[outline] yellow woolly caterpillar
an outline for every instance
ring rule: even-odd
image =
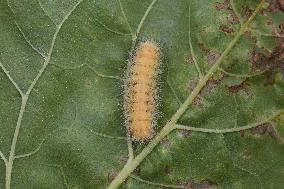
[[[157,81],[159,73],[159,67],[161,55],[159,45],[152,41],[144,41],[139,43],[134,53],[131,57],[129,61],[126,73],[124,95],[124,111],[126,122],[127,128],[131,134],[132,138],[138,141],[144,141],[150,139],[152,136],[154,131],[153,127],[154,127],[156,123],[157,107],[157,92],[158,90]]]

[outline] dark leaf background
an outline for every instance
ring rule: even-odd
[[[106,188],[126,162],[128,153],[124,120],[122,110],[123,77],[132,43],[132,33],[136,32],[141,19],[152,1],[146,0],[60,0],[0,0],[0,62],[2,66],[0,73],[0,149],[4,156],[8,159],[21,104],[21,96],[7,76],[10,75],[23,93],[35,82],[26,105],[16,147],[16,153],[20,158],[15,159],[12,174],[11,189],[73,189]],[[130,177],[120,188],[137,189],[141,188],[157,189],[163,187],[154,184],[170,185],[195,188],[246,189],[259,188],[284,189],[284,148],[283,144],[284,128],[284,117],[272,117],[284,109],[283,55],[284,17],[284,3],[280,0],[270,0],[267,9],[261,11],[252,24],[251,30],[244,35],[226,58],[219,71],[213,76],[192,105],[179,121],[180,124],[201,128],[220,129],[240,127],[261,122],[269,118],[273,118],[267,123],[253,129],[227,134],[202,133],[178,130],[173,132],[165,138],[131,175],[137,179]],[[153,6],[145,20],[138,35],[138,40],[153,39],[159,42],[162,48],[164,69],[163,80],[161,87],[160,117],[156,129],[156,133],[169,120],[192,90],[197,82],[198,76],[190,50],[189,33],[190,29],[192,46],[202,73],[206,73],[236,34],[242,24],[251,14],[260,1],[254,0],[158,0]],[[5,188],[5,164],[0,160],[0,188]],[[48,65],[38,80],[34,80],[42,67],[48,60]],[[135,152],[138,153],[145,144],[135,143]]]

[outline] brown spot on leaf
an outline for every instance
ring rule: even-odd
[[[280,10],[284,11],[284,0],[277,0],[278,4],[279,4]]]
[[[269,70],[265,73],[266,79],[264,83],[265,86],[272,85],[276,82],[275,81],[274,75],[272,70]]]
[[[186,181],[178,181],[177,184],[178,185],[185,187],[188,189],[217,189],[217,185],[213,182],[207,179],[203,180],[199,183],[196,183],[191,180],[193,179],[190,179]]]
[[[196,86],[199,80],[196,78],[192,79],[189,83],[189,88],[190,92],[193,91],[193,90]]]
[[[283,143],[283,139],[281,137],[274,128],[271,123],[266,123],[257,127],[255,127],[251,129],[250,130],[252,134],[256,134],[263,135],[267,134],[273,139],[281,143]]]
[[[268,0],[270,5],[269,6],[267,10],[269,12],[273,12],[284,11],[284,0]]]
[[[213,89],[217,87],[217,85],[221,82],[213,79],[210,79],[200,92],[200,96],[204,97],[205,96],[209,94]]]
[[[172,169],[168,166],[167,165],[164,169],[164,173],[167,175],[170,175],[172,173]]]
[[[250,16],[253,14],[253,10],[246,6],[244,7],[243,7],[242,11],[242,15],[245,15],[246,18],[252,17]]]
[[[245,130],[240,130],[242,131],[239,131],[241,137],[244,137],[245,135]]]
[[[208,180],[204,180],[202,181],[198,184],[197,184],[192,188],[195,189],[217,189],[216,183],[215,185],[212,181]]]
[[[190,56],[186,59],[186,63],[190,65],[193,65],[194,64],[194,60],[193,60],[192,56]]]
[[[252,134],[261,134],[262,135],[266,133],[267,127],[269,124],[265,123],[267,124],[264,124],[260,126],[255,127],[251,129],[250,129]]]
[[[199,108],[202,104],[202,98],[208,95],[213,89],[217,87],[217,85],[221,82],[213,79],[209,79],[211,80],[208,80],[207,84],[203,87],[198,96],[194,99],[193,104],[194,105],[199,106]]]
[[[228,89],[230,93],[236,93],[242,90],[245,90],[246,88],[245,82],[244,82],[239,85],[237,85],[229,86]]]
[[[265,71],[266,81],[265,79],[264,85],[273,85],[274,83],[274,74],[276,73],[275,70],[280,70],[283,74],[284,76],[284,41],[281,41],[277,47],[273,50],[271,54],[267,55],[262,54],[256,51],[258,50],[254,49],[251,54],[250,59],[253,65],[253,69],[255,70],[258,69],[264,71]]]
[[[284,35],[284,22],[282,22],[279,26],[279,31],[280,29],[279,34],[280,35],[282,35],[280,36]]]
[[[279,11],[278,6],[279,5],[277,1],[279,0],[268,0],[269,4],[269,7],[267,9],[268,12],[274,12]]]
[[[108,175],[108,181],[110,182],[114,180],[118,174],[117,172],[113,171],[111,171]]]
[[[203,44],[201,44],[199,43],[198,45],[200,49],[201,49],[204,54],[206,54],[207,58],[207,62],[210,64],[214,64],[221,55],[221,53],[219,53],[214,50],[207,47]]]
[[[207,54],[207,62],[210,64],[214,64],[218,59],[221,55],[221,54],[215,51],[211,50],[209,50]]]
[[[188,137],[192,132],[188,130],[178,130],[177,132],[179,136],[184,137]]]
[[[189,91],[192,92],[196,86],[199,80],[196,78],[192,79],[189,83]],[[195,106],[201,107],[202,103],[202,99],[197,96],[194,100],[192,104]]]
[[[268,58],[271,60],[277,61],[278,60],[282,62],[283,64],[284,58],[284,40],[282,40],[278,46],[278,47],[275,48],[272,53],[270,57]]]
[[[225,0],[222,4],[222,2],[215,2],[215,4],[214,5],[217,10],[221,10],[224,9],[225,10],[229,8],[230,6],[229,0]]]
[[[123,164],[127,163],[128,159],[128,155],[124,155],[119,158],[120,160]]]
[[[163,147],[164,146],[167,150],[169,150],[172,144],[171,140],[167,138],[163,138],[165,139],[162,139],[161,143]]]
[[[233,29],[225,25],[221,25],[219,28],[222,32],[227,33],[232,33],[235,31]]]
[[[231,5],[230,0],[226,0],[222,3],[220,2],[216,2],[215,4],[215,8],[218,10],[225,10],[229,13],[228,22],[233,25],[238,24],[239,22],[239,20],[233,9]]]
[[[269,0],[269,7],[264,11],[269,14],[270,13],[280,12],[284,12],[284,0]],[[272,29],[272,35],[276,36],[274,37],[279,37],[281,39],[284,34],[284,32],[283,28],[284,22],[280,23],[279,25],[275,25],[272,18],[269,18],[268,23],[268,24]]]
[[[233,10],[232,10],[229,19],[228,17],[228,22],[233,25],[238,24],[240,23],[239,19],[236,14],[235,14]]]
[[[203,102],[201,97],[197,96],[194,100],[192,104],[195,106],[200,107],[201,109],[202,105],[202,101]]]
[[[192,179],[190,179],[186,181],[179,181],[181,180],[177,181],[177,185],[179,185],[187,188],[188,189],[193,189],[193,187],[194,183],[193,183]]]
[[[241,91],[244,91],[247,96],[252,97],[253,97],[253,92],[250,88],[248,83],[245,81],[244,80],[241,84],[237,85],[229,86],[228,89],[229,93],[233,93],[231,94],[237,93]]]
[[[264,55],[257,52],[256,48],[254,48],[250,54],[250,59],[253,64],[253,69],[255,69],[266,70],[268,67],[266,61],[265,63],[265,59]]]

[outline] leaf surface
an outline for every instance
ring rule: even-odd
[[[157,134],[172,117],[196,86],[200,76],[206,75],[259,4],[259,1],[183,0],[176,1],[168,0],[141,1],[127,0],[73,0],[55,1],[33,0],[0,0],[0,149],[2,161],[0,161],[0,188],[10,189],[46,189],[53,188],[64,189],[107,188],[126,164],[129,154],[129,144],[123,116],[123,78],[131,50],[140,40],[153,39],[161,45],[163,70],[160,94],[161,98],[158,123],[155,129]],[[281,189],[284,185],[283,179],[284,174],[283,121],[282,113],[284,109],[283,56],[283,14],[279,3],[272,1],[256,17],[248,29],[223,60],[222,64],[178,121],[179,126],[192,128],[191,131],[179,128],[167,135],[128,177],[126,181],[119,186],[122,188],[210,188],[265,188]],[[133,142],[134,154],[138,155],[147,144]],[[10,167],[11,177],[7,176]]]

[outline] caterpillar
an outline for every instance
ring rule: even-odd
[[[124,100],[124,110],[126,121],[127,128],[133,139],[139,141],[145,141],[151,138],[154,132],[153,128],[156,124],[157,106],[157,94],[158,90],[157,81],[159,74],[160,54],[160,50],[159,45],[152,41],[144,41],[139,43],[136,49],[133,54],[130,58],[127,68],[125,79]]]

